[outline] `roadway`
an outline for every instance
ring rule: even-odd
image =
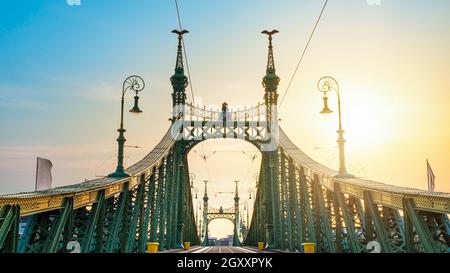
[[[277,251],[273,251],[267,250],[260,251],[256,248],[252,247],[246,247],[224,246],[193,246],[187,251],[180,249],[165,251],[161,251],[162,253],[166,252],[175,253],[272,253]]]

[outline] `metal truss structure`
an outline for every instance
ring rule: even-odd
[[[365,179],[336,177],[337,172],[314,161],[293,144],[281,128],[272,126],[277,117],[273,107],[277,105],[279,78],[276,74],[272,42],[272,35],[277,32],[266,32],[269,36],[269,50],[266,73],[263,79],[264,92],[264,103],[252,108],[230,112],[226,106],[218,113],[195,107],[187,103],[185,89],[189,81],[184,74],[182,47],[182,35],[188,32],[178,32],[178,46],[175,73],[171,78],[173,107],[182,111],[173,111],[172,125],[181,120],[193,124],[200,121],[202,129],[169,129],[157,146],[140,161],[125,170],[131,177],[105,177],[77,184],[42,191],[4,195],[0,196],[0,252],[66,252],[67,242],[72,241],[79,243],[82,252],[144,252],[146,242],[158,242],[160,250],[180,248],[183,241],[190,241],[192,245],[201,244],[207,236],[207,223],[218,217],[224,217],[234,222],[236,236],[239,225],[239,209],[218,211],[207,207],[208,198],[204,199],[204,234],[198,234],[194,215],[194,208],[190,188],[187,154],[192,147],[206,139],[205,135],[213,135],[217,138],[236,136],[254,129],[243,138],[257,147],[263,153],[251,224],[242,241],[234,244],[255,245],[259,242],[266,242],[270,248],[303,252],[302,243],[315,242],[319,252],[365,252],[368,241],[378,241],[382,252],[449,252],[450,244],[450,194],[430,192],[385,184]],[[279,142],[275,150],[263,150],[263,146],[276,132]],[[224,120],[216,125],[204,128],[208,119],[214,119],[216,114]],[[172,132],[185,133],[188,137],[175,140]],[[26,228],[19,237],[19,224],[26,220]],[[229,120],[233,125],[227,127]]]
[[[209,207],[208,202],[209,198],[207,192],[207,184],[205,183],[204,195],[203,200],[203,215],[202,228],[201,233],[202,245],[207,246],[209,243],[208,226],[210,222],[216,219],[225,219],[230,220],[233,224],[233,246],[240,246],[241,244],[239,239],[242,235],[241,223],[240,219],[239,202],[240,198],[239,197],[237,183],[236,185],[234,201],[234,206],[229,208],[225,208],[220,207],[219,209],[211,207]]]

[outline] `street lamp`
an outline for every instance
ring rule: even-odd
[[[323,114],[328,114],[334,112],[328,108],[328,101],[327,92],[333,90],[336,92],[338,100],[338,107],[339,127],[337,131],[338,135],[339,135],[337,141],[339,149],[339,171],[336,177],[345,177],[350,178],[354,176],[349,174],[348,175],[345,165],[345,159],[344,146],[345,140],[343,136],[344,130],[342,129],[341,112],[341,105],[338,82],[332,77],[326,76],[320,79],[317,84],[317,87],[319,91],[323,92],[323,99],[324,107],[320,113]]]
[[[120,127],[117,131],[119,132],[119,137],[117,138],[118,146],[118,155],[117,157],[118,161],[117,166],[115,172],[108,175],[110,177],[130,177],[124,170],[123,164],[124,152],[124,144],[126,140],[124,136],[124,132],[126,131],[123,127],[124,98],[124,96],[127,90],[130,90],[135,92],[134,100],[134,104],[133,108],[128,111],[134,114],[138,114],[142,112],[139,108],[138,103],[139,98],[138,93],[143,90],[145,86],[145,82],[140,76],[132,75],[125,79],[123,83],[122,95],[121,100],[121,114]]]

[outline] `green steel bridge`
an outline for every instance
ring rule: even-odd
[[[295,145],[278,125],[276,111],[279,78],[275,72],[271,33],[269,33],[269,44],[266,74],[263,78],[264,102],[253,108],[230,112],[225,103],[221,112],[200,108],[186,102],[188,79],[184,74],[182,36],[185,32],[178,32],[178,45],[175,72],[171,79],[174,110],[170,128],[153,150],[141,160],[125,169],[128,176],[109,176],[80,183],[41,191],[0,195],[0,252],[44,253],[65,252],[69,241],[79,242],[81,252],[112,253],[145,252],[147,242],[158,242],[160,251],[179,250],[183,242],[189,241],[193,246],[208,245],[208,223],[217,218],[226,218],[234,223],[234,245],[238,248],[256,247],[262,241],[269,249],[303,253],[302,243],[315,242],[317,252],[346,253],[366,252],[367,242],[378,241],[382,253],[425,252],[450,252],[450,193],[431,192],[392,185],[350,176],[338,176],[338,172],[313,160]],[[194,146],[209,138],[241,138],[259,148],[262,156],[252,219],[248,229],[242,232],[239,216],[239,196],[236,188],[234,208],[209,208],[207,192],[205,188],[202,228],[198,229],[194,214],[193,197],[190,188],[188,153]],[[26,219],[26,228],[19,237],[19,221]],[[196,251],[208,252],[210,248]]]

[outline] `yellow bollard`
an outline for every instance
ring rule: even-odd
[[[190,242],[184,242],[184,248],[187,252],[190,248]]]
[[[149,242],[146,244],[147,248],[146,252],[149,253],[157,253],[158,251],[158,249],[159,243],[155,242]]]
[[[304,243],[302,244],[304,248],[304,253],[315,253],[315,245],[317,244],[313,243]]]
[[[258,250],[261,251],[264,249],[264,242],[258,242]]]

